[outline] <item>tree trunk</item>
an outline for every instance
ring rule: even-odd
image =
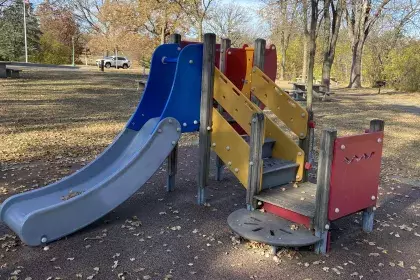
[[[160,37],[161,44],[165,44],[165,24],[163,24],[161,28],[161,32]]]
[[[310,114],[312,111],[313,87],[313,73],[315,61],[316,49],[316,33],[318,18],[318,0],[311,0],[311,15],[310,19],[309,40],[309,45],[308,43],[309,51],[308,71],[307,84],[307,110]]]
[[[336,45],[338,38],[343,11],[344,10],[345,0],[337,0],[336,10],[334,7],[334,2],[331,0],[325,0],[324,5],[324,30],[325,34],[324,49],[324,58],[322,72],[322,85],[325,87],[326,91],[330,91],[330,79],[332,66],[334,61]],[[331,22],[330,11],[330,5],[331,7],[333,18]]]
[[[281,48],[281,59],[280,76],[280,80],[285,80],[286,63],[286,50],[283,48]]]
[[[308,70],[308,40],[309,40],[305,34],[304,38],[303,49],[303,59],[302,76],[302,82],[305,83],[306,83],[306,81]]]
[[[198,27],[197,25],[198,33],[198,38],[199,42],[202,42],[203,40],[203,20],[202,20],[198,22]]]
[[[352,44],[352,63],[350,79],[349,88],[360,88],[362,87],[361,80],[362,56],[364,44],[363,40],[358,40]]]
[[[303,7],[303,28],[304,32],[303,51],[303,58],[302,77],[301,82],[306,83],[307,79],[308,71],[308,46],[310,38],[308,27],[308,0],[304,0],[302,1]]]

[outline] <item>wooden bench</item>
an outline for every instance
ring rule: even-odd
[[[23,70],[13,69],[8,68],[7,67],[6,72],[7,77],[13,78],[17,78],[16,79],[20,77],[20,72]]]

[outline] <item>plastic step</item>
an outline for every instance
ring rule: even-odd
[[[296,177],[296,172],[298,165],[294,162],[289,161],[280,159],[272,158],[263,158],[263,175],[262,190],[266,189],[290,183],[290,182],[295,181]]]
[[[299,187],[294,187],[294,184],[289,184],[273,189],[268,189],[261,191],[258,195],[254,196],[257,200],[269,203],[274,205],[291,211],[302,215],[311,218],[313,218],[315,214],[316,184],[306,182],[296,185]]]
[[[272,155],[272,150],[276,141],[273,139],[269,138],[265,138],[264,141],[262,153],[262,158],[270,158]],[[243,138],[248,144],[250,141],[250,136],[246,135],[244,135]]]
[[[229,225],[234,232],[246,239],[264,243],[269,245],[283,247],[297,247],[308,246],[317,243],[320,239],[314,235],[311,231],[300,225],[297,225],[289,221],[269,213],[263,213],[259,211],[249,211],[245,209],[239,209],[229,215],[227,220]]]

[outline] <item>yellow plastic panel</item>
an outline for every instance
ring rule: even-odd
[[[214,87],[214,99],[222,106],[225,111],[230,114],[237,123],[250,135],[251,131],[251,125],[250,123],[253,113],[262,111],[258,107],[249,100],[240,90],[236,88],[234,84],[216,68],[215,70]]]
[[[250,99],[251,85],[252,78],[253,60],[254,52],[254,48],[247,47],[245,48],[246,54],[246,74],[245,79],[246,81],[243,86],[242,91],[247,98]]]
[[[270,119],[266,117],[265,120],[265,137],[273,139],[276,141],[273,148],[272,155],[273,158],[278,158],[288,160],[299,164],[296,180],[297,182],[302,180],[304,164],[304,151],[286,134]]]
[[[306,137],[307,132],[308,114],[306,110],[295,101],[286,93],[281,89],[266,75],[258,68],[254,66],[252,73],[252,93],[259,99],[281,120],[300,138],[302,139]]]
[[[212,148],[215,152],[223,161],[230,170],[238,179],[246,189],[248,183],[249,161],[250,148],[248,144],[223,117],[217,110],[213,108],[212,119],[213,124],[211,134]]]

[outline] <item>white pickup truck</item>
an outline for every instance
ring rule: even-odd
[[[129,61],[126,57],[122,57],[108,56],[110,57],[105,57],[103,58],[104,62],[104,66],[107,68],[115,67],[119,68],[128,69],[130,66],[131,68],[131,61]],[[101,60],[103,59],[98,59],[96,60],[96,64],[99,68],[101,65]]]

